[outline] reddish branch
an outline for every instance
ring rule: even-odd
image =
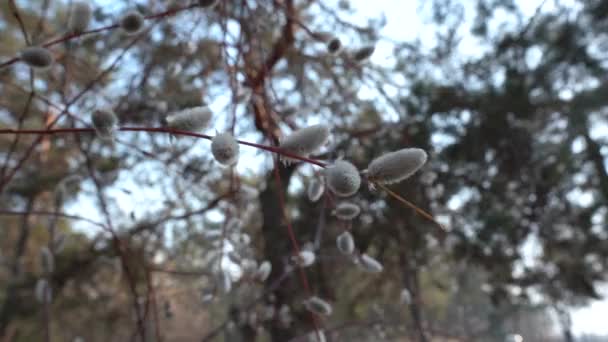
[[[0,129],[0,134],[28,134],[43,135],[66,134],[72,133],[76,134],[87,133],[95,133],[94,129],[90,128],[60,128],[56,129]],[[238,143],[244,145],[253,147],[271,152],[312,164],[322,167],[326,167],[326,164],[318,160],[297,155],[277,147],[254,143],[241,140],[237,140]],[[210,140],[214,137],[204,134],[196,133],[187,131],[183,131],[159,127],[120,127],[119,131],[145,132],[158,133],[166,133],[183,136],[189,136]]]

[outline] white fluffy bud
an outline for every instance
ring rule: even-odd
[[[303,250],[296,256],[292,257],[292,262],[297,265],[301,267],[307,267],[313,264],[314,263],[316,258],[314,252],[313,252],[309,250]]]
[[[132,11],[123,15],[120,20],[119,23],[120,28],[128,35],[134,35],[140,33],[144,26],[144,18],[142,14],[136,11]]]
[[[386,184],[396,183],[404,180],[410,177],[426,163],[427,159],[427,155],[424,150],[417,148],[408,148],[387,153],[373,160],[369,165],[367,169],[367,176],[370,181]]]
[[[40,261],[41,267],[44,273],[47,274],[51,273],[54,271],[55,265],[54,257],[48,247],[45,246],[40,249]]]
[[[375,259],[370,256],[366,254],[362,254],[359,259],[359,264],[362,269],[368,272],[373,273],[378,273],[383,271],[383,267],[382,264]]]
[[[168,127],[176,130],[191,131],[195,132],[204,129],[210,121],[212,114],[208,107],[204,106],[199,106],[186,109],[176,112],[168,116],[166,120]]]
[[[332,311],[332,307],[329,303],[318,297],[313,296],[303,302],[306,309],[316,314],[321,315],[331,315]]]
[[[358,171],[356,167],[348,161],[339,160],[325,169],[325,176],[327,185],[336,195],[344,197],[351,196],[357,192],[361,183],[361,179]]]
[[[52,55],[48,49],[41,47],[34,46],[30,46],[22,50],[20,54],[20,59],[32,68],[41,70],[46,69],[50,67],[54,61],[54,59]]]
[[[407,305],[411,304],[412,298],[410,291],[406,288],[405,288],[401,291],[400,296],[400,300],[403,304]]]
[[[343,220],[351,220],[358,216],[360,212],[360,207],[356,204],[349,202],[343,202],[339,203],[333,213],[338,219]]]
[[[319,331],[314,331],[310,332],[307,336],[307,342],[326,342],[326,339],[325,334],[323,330],[317,330]]]
[[[211,150],[214,157],[220,164],[227,166],[234,165],[238,161],[239,151],[239,145],[236,140],[231,134],[226,132],[221,134],[216,135],[212,140],[211,146]]]
[[[280,146],[280,148],[292,153],[303,157],[307,157],[319,149],[326,144],[329,138],[330,132],[328,127],[322,124],[318,124],[303,128],[296,131],[282,140]],[[282,156],[282,159],[287,162],[293,161],[291,158]]]
[[[68,27],[71,32],[79,33],[85,31],[89,25],[90,21],[92,17],[92,11],[91,7],[89,3],[84,1],[78,1],[73,4],[68,24]]]
[[[98,136],[103,139],[112,139],[118,122],[116,115],[112,111],[108,110],[95,110],[92,115],[92,123],[95,130]]]
[[[35,296],[37,300],[41,303],[50,303],[52,300],[52,290],[48,282],[45,278],[39,278],[36,284],[35,291]]]
[[[356,50],[352,53],[352,56],[355,61],[361,62],[366,60],[371,57],[375,50],[375,46],[371,45],[367,46],[365,46]]]
[[[342,253],[346,255],[350,255],[354,252],[355,246],[354,240],[352,235],[349,231],[345,231],[337,237],[336,242],[338,250]]]
[[[269,276],[272,270],[272,264],[268,261],[263,261],[260,265],[256,273],[256,277],[259,281],[264,282]]]
[[[324,181],[316,179],[312,179],[309,184],[307,191],[307,195],[309,200],[313,202],[315,202],[319,200],[323,194],[325,189]]]

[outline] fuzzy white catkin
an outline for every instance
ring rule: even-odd
[[[45,274],[53,273],[52,272],[54,271],[55,265],[54,257],[50,250],[47,246],[43,246],[40,250],[40,262],[42,270]]]
[[[84,1],[78,1],[73,4],[70,16],[68,23],[68,27],[71,32],[79,33],[85,31],[89,25],[92,17],[92,11],[91,7],[89,3]]]
[[[94,128],[98,136],[103,139],[112,139],[118,122],[116,115],[112,111],[108,110],[97,110],[93,112],[91,120]]]
[[[307,157],[311,154],[315,152],[328,142],[330,131],[327,126],[320,124],[306,127],[298,130],[286,137],[281,141],[280,148],[292,153],[303,157]],[[291,158],[282,156],[283,161],[289,162],[294,160]]]
[[[354,251],[355,247],[354,239],[351,233],[347,231],[345,231],[338,236],[336,240],[337,247],[339,251],[343,254],[347,255],[351,255]]]
[[[417,148],[407,148],[396,151],[387,153],[373,160],[369,165],[367,169],[367,176],[370,181],[386,184],[396,183],[404,180],[410,177],[426,163],[427,159],[427,154],[424,150]]]
[[[367,45],[369,46],[365,46],[358,49],[353,52],[353,59],[359,62],[365,61],[366,60],[371,57],[375,50],[375,46],[371,45]]]
[[[326,342],[326,339],[325,334],[323,330],[317,330],[319,331],[314,331],[310,332],[307,336],[307,342]]]
[[[144,26],[144,18],[142,14],[136,11],[130,11],[125,14],[120,18],[119,25],[123,32],[129,35],[134,35],[140,33]]]
[[[221,134],[216,135],[212,140],[211,146],[211,150],[214,157],[220,164],[227,166],[234,165],[238,161],[239,151],[239,145],[235,138],[230,133],[226,132]]]
[[[370,273],[379,273],[383,271],[383,268],[382,264],[375,259],[370,256],[366,254],[362,254],[359,259],[359,264],[362,269]]]
[[[405,288],[401,291],[400,296],[400,300],[403,304],[408,305],[410,304],[412,299],[410,291],[407,289]]]
[[[41,47],[34,46],[30,46],[23,49],[20,53],[20,57],[22,61],[32,68],[42,70],[49,68],[53,64],[54,60],[53,56],[49,50],[45,48]]]
[[[361,184],[361,180],[358,169],[350,162],[343,160],[338,160],[333,165],[329,166],[324,170],[325,174],[326,183],[330,190],[338,196],[347,197],[353,195],[358,191]]]
[[[309,250],[303,250],[296,256],[292,257],[292,261],[297,265],[301,267],[307,267],[311,265],[315,262],[316,257],[314,253],[315,252],[313,252]]]
[[[309,184],[307,191],[307,194],[308,198],[311,202],[315,202],[319,200],[323,194],[325,189],[324,181],[316,179],[312,179]]]
[[[205,128],[208,124],[212,116],[212,113],[207,106],[200,106],[189,108],[173,113],[166,118],[166,121],[169,128],[177,130],[190,131],[196,132]]]
[[[256,277],[259,281],[263,282],[267,280],[272,270],[272,264],[268,261],[263,261],[260,265],[256,273]]]
[[[52,290],[48,282],[45,278],[39,278],[36,284],[35,291],[35,296],[37,301],[41,303],[50,303],[52,300]]]
[[[340,202],[336,207],[333,213],[338,219],[343,220],[351,220],[358,216],[360,212],[360,208],[357,204],[350,202]]]
[[[332,307],[329,303],[322,299],[315,296],[313,296],[303,302],[306,309],[316,314],[321,315],[331,315],[332,311]]]

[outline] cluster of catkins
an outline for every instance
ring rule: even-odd
[[[411,176],[426,163],[427,155],[424,150],[417,148],[407,148],[388,153],[374,159],[362,173],[349,161],[341,159],[335,161],[324,169],[324,178],[312,179],[307,190],[307,196],[313,202],[318,201],[328,189],[334,195],[339,198],[351,197],[358,192],[362,182],[361,174],[365,175],[370,185],[377,184],[390,184],[402,181]],[[281,141],[280,147],[284,151],[303,157],[309,157],[320,149],[329,140],[330,130],[326,125],[314,125],[296,131]],[[357,252],[354,238],[350,231],[346,230],[336,238],[337,249],[343,254],[349,257],[366,272],[375,273],[382,272],[383,268],[382,264],[368,254]],[[357,217],[361,211],[360,207],[354,201],[342,200],[336,204],[332,214],[341,220],[350,221]],[[331,304],[316,296],[312,296],[302,303],[307,310],[319,315],[329,315],[333,312]],[[294,263],[302,268],[315,263],[315,253],[310,250],[302,250],[296,257],[292,258]],[[316,340],[325,336],[314,331],[310,337]],[[283,162],[292,162],[294,158],[288,157],[283,157]]]
[[[75,1],[72,7],[68,22],[68,33],[77,35],[85,32],[89,26],[93,15],[93,10],[89,1]],[[53,53],[43,46],[29,46],[20,51],[19,58],[31,68],[39,70],[44,70],[50,68],[54,61]],[[118,20],[116,26],[126,35],[136,35],[140,33],[144,30],[146,17],[136,10],[131,10],[122,15]],[[203,8],[211,8],[217,5],[220,0],[199,0],[199,6]]]

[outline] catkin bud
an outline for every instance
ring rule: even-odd
[[[40,302],[41,303],[50,303],[52,300],[52,290],[48,282],[45,278],[39,278],[36,284],[35,290],[35,294],[36,300]]]
[[[336,55],[340,53],[342,49],[342,44],[339,38],[333,37],[328,41],[327,46],[328,53],[332,55]]]
[[[68,29],[72,32],[79,33],[85,31],[89,25],[90,21],[92,17],[92,11],[91,7],[88,2],[81,1],[77,1],[73,5],[68,24]]]
[[[330,133],[329,128],[321,124],[314,125],[300,129],[288,136],[281,141],[280,147],[287,151],[300,156],[307,157],[327,143]],[[283,161],[287,162],[294,161],[292,158],[282,156]]]
[[[355,246],[354,240],[352,235],[349,231],[345,231],[337,237],[336,242],[338,250],[342,253],[346,255],[350,255],[354,252]]]
[[[309,250],[302,250],[297,256],[293,256],[292,258],[292,262],[301,267],[306,267],[312,265],[315,261],[316,258],[314,252],[313,252]]]
[[[370,256],[366,254],[362,254],[359,259],[359,264],[362,269],[370,273],[378,273],[383,271],[383,267],[382,264],[375,259]]]
[[[400,300],[403,304],[408,305],[411,303],[412,297],[410,291],[406,288],[405,288],[401,291],[400,296]]]
[[[176,130],[191,131],[195,132],[204,129],[210,121],[212,114],[208,107],[204,106],[195,107],[189,108],[176,112],[168,116],[166,120],[168,127]]]
[[[230,292],[232,288],[232,279],[230,275],[230,274],[225,271],[221,271],[219,275],[218,276],[219,279],[217,281],[219,284],[221,291],[226,294]]]
[[[32,68],[42,70],[47,69],[51,66],[54,61],[54,59],[52,55],[48,49],[41,47],[34,46],[30,46],[22,50],[20,54],[20,59]]]
[[[356,204],[349,202],[343,202],[339,203],[333,213],[338,219],[343,220],[351,220],[358,216],[360,212],[360,207]]]
[[[263,261],[260,265],[256,273],[256,277],[259,281],[264,282],[269,276],[272,270],[272,264],[268,261]]]
[[[239,151],[239,145],[234,137],[230,133],[226,132],[221,134],[216,135],[212,140],[211,147],[212,153],[215,159],[221,164],[227,166],[234,165],[238,161]]]
[[[122,16],[119,22],[120,28],[128,35],[134,35],[140,33],[144,26],[144,18],[142,14],[136,11],[130,11]]]
[[[350,162],[343,160],[339,160],[325,169],[325,176],[327,185],[336,195],[344,197],[351,196],[357,192],[361,183],[361,179],[357,168]]]
[[[315,202],[319,200],[323,194],[325,189],[324,182],[321,180],[316,179],[312,179],[308,187],[307,192],[308,199],[312,202]]]
[[[47,246],[43,246],[40,250],[40,262],[42,270],[45,274],[53,273],[55,264],[53,255]]]
[[[375,50],[375,46],[371,45],[356,49],[352,54],[353,58],[355,61],[360,62],[367,60],[373,54]]]
[[[306,309],[316,314],[321,315],[331,315],[332,311],[332,307],[329,303],[318,297],[313,296],[303,302]]]
[[[218,3],[220,1],[216,0],[199,0],[198,2],[200,7],[205,8],[211,8],[215,7]]]
[[[98,136],[103,139],[112,139],[118,122],[116,115],[110,110],[95,110],[92,115],[92,123],[95,130]]]
[[[424,150],[417,148],[407,148],[400,150],[387,153],[373,160],[369,165],[367,169],[367,177],[370,181],[385,184],[397,183],[410,177],[426,163],[427,159],[427,155]]]
[[[308,334],[307,337],[307,342],[326,342],[326,339],[325,334],[323,330],[316,330],[318,331],[313,331]]]

